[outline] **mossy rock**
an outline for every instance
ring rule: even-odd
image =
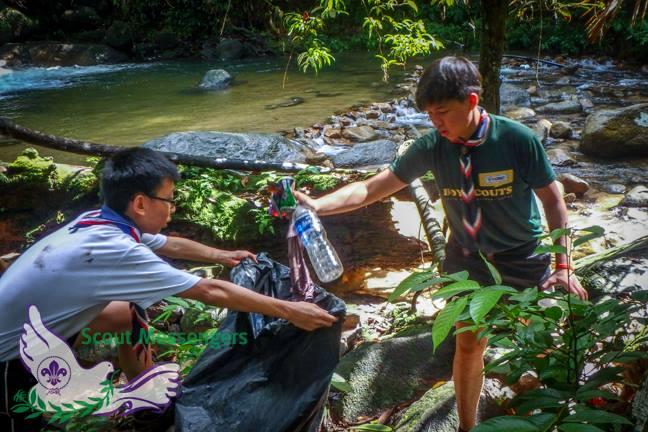
[[[295,176],[295,180],[298,187],[309,186],[314,190],[320,192],[325,192],[336,188],[342,181],[341,179],[333,175],[308,172],[308,170],[302,170]]]
[[[92,192],[96,194],[97,184],[97,176],[90,168],[54,163],[52,157],[41,157],[35,149],[27,147],[13,162],[8,165],[5,173],[0,175],[0,207],[10,210],[18,210],[27,209],[39,211],[53,208],[60,209],[62,202],[73,201]]]
[[[446,383],[438,387],[430,389],[417,401],[412,404],[402,415],[400,419],[394,428],[394,432],[455,432],[459,424],[458,415],[456,409],[455,392],[454,385],[451,381]]]
[[[335,416],[347,422],[354,422],[361,416],[376,416],[391,407],[413,399],[428,390],[432,383],[450,379],[452,361],[454,350],[454,340],[450,339],[433,352],[431,332],[429,326],[421,326],[417,332],[406,332],[407,336],[396,337],[378,342],[363,344],[342,358],[336,372],[346,379],[353,389],[332,406],[332,411]]]
[[[255,208],[251,203],[230,193],[216,190],[205,193],[197,192],[193,194],[185,189],[185,193],[180,194],[178,213],[176,219],[190,222],[210,231],[213,237],[218,240],[244,242],[252,239],[259,235],[251,210]]]
[[[15,161],[9,164],[6,175],[12,183],[47,185],[51,189],[57,185],[58,179],[57,167],[52,157],[41,157],[35,149],[31,148],[27,148],[17,157]]]

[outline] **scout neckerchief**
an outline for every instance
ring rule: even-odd
[[[485,142],[487,138],[490,122],[490,118],[487,112],[483,108],[479,107],[480,115],[480,121],[473,135],[467,140],[460,139],[452,141],[455,144],[461,145],[461,153],[459,159],[461,178],[461,198],[464,204],[464,209],[462,220],[464,229],[479,250],[479,231],[482,225],[482,215],[481,208],[477,205],[472,160],[472,150]]]
[[[104,205],[100,210],[94,211],[87,214],[74,225],[69,228],[70,233],[75,233],[78,229],[96,225],[113,225],[119,228],[121,231],[130,236],[138,243],[140,243],[140,234],[133,221]],[[148,333],[149,329],[148,318],[146,311],[134,302],[130,302],[129,305],[131,316],[132,327],[131,334],[131,340],[133,344],[133,350],[138,360],[142,353],[146,353],[148,345],[141,341],[149,339],[142,337],[142,331]]]

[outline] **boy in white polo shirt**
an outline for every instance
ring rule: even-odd
[[[0,430],[12,430],[10,415],[11,398],[16,390],[29,387],[30,376],[20,363],[18,345],[22,327],[27,317],[27,307],[32,304],[38,306],[43,322],[55,333],[73,343],[81,329],[88,328],[90,334],[101,332],[120,333],[132,330],[132,307],[140,311],[168,296],[176,295],[201,301],[207,304],[283,318],[306,331],[330,325],[337,319],[314,304],[303,302],[288,302],[261,295],[226,281],[200,278],[174,268],[158,256],[235,265],[244,257],[256,258],[251,252],[220,250],[186,239],[158,234],[166,226],[175,210],[174,198],[175,182],[180,178],[175,165],[161,155],[149,149],[135,148],[122,151],[108,160],[102,173],[101,188],[104,204],[100,210],[88,212],[31,246],[0,278],[0,397]],[[152,364],[149,348],[138,354],[129,343],[119,345],[119,366],[131,379]]]

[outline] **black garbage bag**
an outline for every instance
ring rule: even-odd
[[[339,360],[341,328],[346,309],[344,302],[316,285],[313,302],[340,319],[331,327],[310,332],[298,329],[287,321],[252,313],[230,311],[218,331],[238,334],[239,343],[215,349],[211,343],[199,359],[182,385],[182,393],[176,403],[176,431],[181,432],[212,431],[223,432],[233,431],[250,432],[314,432],[318,430],[332,375]],[[264,253],[260,253],[256,264],[248,258],[232,269],[230,279],[235,283],[265,295],[286,300],[292,299],[290,276],[288,267],[273,261]],[[242,339],[248,339],[246,344],[240,343]],[[247,335],[241,339],[240,333]]]

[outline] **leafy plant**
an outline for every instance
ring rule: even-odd
[[[528,392],[519,394],[509,405],[517,415],[490,419],[472,429],[477,432],[504,431],[585,431],[620,430],[620,426],[630,424],[626,418],[610,410],[614,402],[620,400],[620,387],[624,385],[623,365],[648,356],[637,349],[646,341],[646,330],[628,337],[630,318],[644,308],[648,293],[644,291],[622,299],[604,299],[594,304],[568,294],[538,291],[535,287],[519,292],[502,284],[502,279],[497,270],[488,262],[494,285],[483,287],[478,283],[469,279],[466,272],[450,275],[439,275],[432,270],[415,273],[402,282],[392,295],[393,299],[407,292],[421,291],[445,283],[443,287],[431,292],[433,298],[449,300],[435,319],[432,332],[435,349],[445,340],[456,323],[467,323],[453,334],[470,331],[489,340],[489,344],[508,351],[485,367],[485,371],[499,374],[506,377],[506,384],[515,384],[523,374],[537,379],[537,388]],[[563,246],[553,244],[559,237],[568,236],[575,247],[602,235],[603,229],[596,226],[580,230],[570,229],[558,229],[544,237],[552,243],[538,247],[537,252],[572,253]]]

